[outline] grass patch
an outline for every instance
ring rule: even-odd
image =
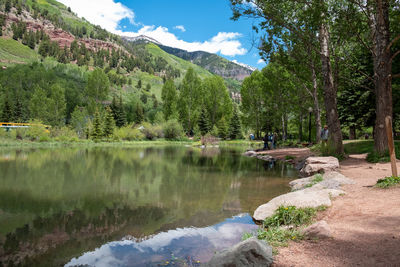
[[[264,227],[278,227],[284,225],[293,225],[298,226],[310,223],[315,215],[316,215],[317,209],[313,208],[297,208],[294,206],[287,206],[289,207],[280,206],[276,211],[274,215],[265,219],[264,222]]]
[[[318,183],[323,181],[323,177],[322,174],[316,174],[310,183],[305,186],[305,188],[308,188],[313,186]]]
[[[35,51],[24,45],[15,40],[11,39],[0,38],[0,61],[4,64],[8,65],[9,64],[16,64],[27,63],[38,60],[40,57]]]
[[[366,160],[369,162],[373,163],[382,162],[388,162],[390,161],[390,157],[388,152],[381,154],[374,151],[374,141],[372,140],[367,140],[363,141],[359,141],[351,142],[344,144],[344,150],[346,154],[361,154],[368,153]],[[400,160],[400,142],[395,141],[396,158]]]
[[[396,185],[400,183],[400,177],[399,177],[389,176],[391,177],[387,177],[378,180],[375,186],[381,188],[388,188]]]
[[[304,239],[304,235],[303,235],[300,227],[302,226],[309,225],[315,217],[318,211],[322,211],[326,210],[327,206],[321,206],[317,208],[297,208],[294,206],[280,206],[273,215],[265,219],[262,227],[255,233],[243,233],[242,241],[255,236],[259,239],[267,241],[273,248],[276,253],[276,247],[287,246],[289,240],[298,241]]]

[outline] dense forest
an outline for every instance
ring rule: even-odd
[[[324,120],[329,127],[332,150],[337,154],[343,154],[343,137],[352,139],[368,133],[374,137],[375,150],[382,154],[387,148],[387,137],[384,125],[385,116],[393,117],[395,131],[399,129],[400,119],[399,108],[393,105],[400,96],[400,56],[400,30],[399,26],[400,16],[400,2],[391,0],[383,1],[362,1],[354,0],[332,1],[316,1],[230,0],[233,13],[232,19],[237,20],[242,17],[259,19],[260,23],[252,28],[260,37],[260,54],[269,65],[260,72],[254,72],[242,85],[242,107],[244,124],[252,127],[257,134],[262,131],[279,129],[286,135],[296,129],[301,140],[308,117],[313,116],[314,133],[317,142]]]

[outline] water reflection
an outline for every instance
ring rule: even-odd
[[[107,242],[119,240],[128,235],[138,238],[147,238],[155,234],[164,233],[180,228],[185,229],[204,228],[241,213],[252,213],[256,207],[267,200],[288,190],[288,177],[296,175],[296,171],[285,165],[275,164],[271,165],[257,159],[242,157],[239,151],[214,149],[209,151],[182,147],[143,147],[141,148],[92,148],[88,149],[74,148],[50,149],[0,150],[0,265],[22,264],[32,266],[61,266],[85,252],[100,247]]]
[[[196,263],[207,262],[215,252],[240,242],[243,232],[255,231],[257,228],[248,214],[243,214],[226,220],[213,226],[201,228],[180,228],[160,233],[144,241],[128,240],[117,241],[108,243],[102,246],[94,251],[86,253],[80,257],[72,259],[66,266],[78,266],[82,265],[97,266],[158,266],[162,265],[167,266],[186,265],[196,266]]]

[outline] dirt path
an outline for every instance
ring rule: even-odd
[[[275,258],[274,266],[395,266],[400,266],[400,186],[385,190],[371,187],[380,178],[391,175],[390,163],[380,164],[371,164],[366,162],[363,155],[358,155],[341,162],[340,172],[346,176],[356,181],[356,185],[347,185],[343,187],[347,194],[334,200],[332,207],[320,215],[331,227],[333,238],[328,240],[293,242],[286,248],[279,249],[279,253]],[[397,166],[400,170],[400,161]]]

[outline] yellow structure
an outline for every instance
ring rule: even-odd
[[[40,126],[45,127],[46,130],[48,130],[52,127],[51,126],[42,124],[28,123],[23,123],[5,122],[0,122],[0,128],[6,128],[6,130],[8,130],[14,128],[27,128],[33,126]]]

